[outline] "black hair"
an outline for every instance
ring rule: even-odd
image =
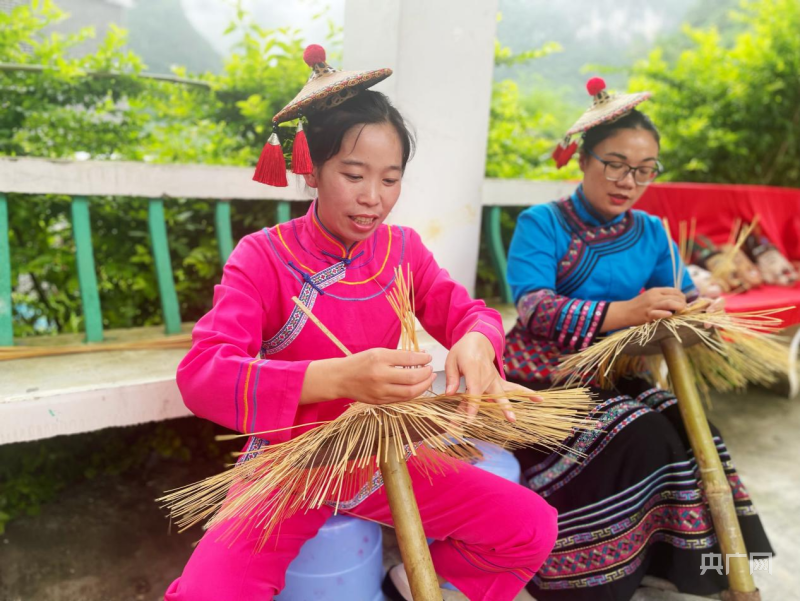
[[[340,151],[342,141],[345,135],[351,128],[360,125],[389,123],[395,128],[402,145],[402,169],[404,170],[413,153],[415,142],[414,136],[400,113],[391,103],[387,96],[379,92],[370,90],[362,90],[359,94],[337,106],[327,110],[307,114],[308,125],[306,129],[310,155],[313,165],[320,167]]]
[[[642,129],[651,132],[660,148],[660,135],[657,128],[649,117],[645,114],[633,108],[629,113],[616,121],[603,123],[588,130],[584,133],[581,150],[584,154],[592,150],[599,144],[606,139],[615,135],[622,129]]]

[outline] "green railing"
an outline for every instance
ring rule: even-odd
[[[33,194],[58,194],[71,196],[71,214],[82,308],[84,314],[86,341],[93,342],[103,341],[102,309],[98,292],[94,254],[92,246],[90,213],[93,197],[106,196],[140,197],[148,199],[148,226],[166,334],[180,333],[181,316],[171,264],[168,235],[164,214],[164,203],[174,198],[205,199],[215,202],[215,230],[220,260],[224,265],[233,249],[231,222],[231,199],[276,201],[275,223],[283,223],[290,219],[292,202],[307,201],[309,197],[305,191],[294,187],[277,189],[251,182],[252,169],[247,168],[194,165],[150,165],[145,163],[56,161],[26,158],[0,158],[0,346],[13,345],[10,254],[9,241],[8,193]],[[506,278],[506,254],[501,227],[502,207],[527,206],[552,200],[571,192],[575,184],[567,182],[541,182],[517,180],[485,180],[482,192],[483,216],[483,232],[498,281],[502,302],[513,301]]]
[[[275,222],[280,223],[290,220],[292,202],[307,200],[303,192],[293,188],[273,189],[250,182],[251,170],[243,168],[184,166],[155,166],[138,163],[91,163],[55,162],[38,159],[0,159],[0,280],[0,347],[13,345],[11,262],[10,258],[8,193],[39,194],[69,194],[71,198],[71,217],[81,301],[85,324],[85,338],[87,342],[100,342],[104,338],[102,312],[98,289],[91,231],[91,196],[136,196],[148,198],[148,223],[151,251],[155,267],[166,335],[181,332],[181,317],[171,261],[164,205],[171,198],[208,198],[217,191],[227,196],[215,199],[215,229],[220,261],[224,265],[233,249],[230,199],[267,200],[276,201]],[[125,169],[136,171],[121,179],[117,176]],[[148,194],[160,189],[162,193],[158,197]],[[53,170],[60,171],[54,178]]]
[[[503,303],[512,303],[513,299],[506,275],[507,269],[507,257],[506,246],[502,233],[502,212],[504,207],[524,207],[548,202],[571,194],[576,184],[576,182],[558,181],[509,180],[493,179],[486,179],[482,191],[483,219],[483,235],[487,245],[491,262],[497,278],[500,297]]]

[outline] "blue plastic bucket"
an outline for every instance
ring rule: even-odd
[[[383,578],[382,539],[381,529],[378,524],[347,516],[332,516],[322,527],[314,538],[307,541],[287,570],[285,588],[275,599],[279,601],[382,601],[381,584]]]

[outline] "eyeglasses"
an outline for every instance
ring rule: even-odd
[[[632,167],[624,162],[616,161],[607,161],[601,158],[589,149],[588,153],[604,165],[604,174],[607,180],[612,181],[623,181],[632,171],[634,182],[640,186],[646,186],[652,183],[659,174],[663,172],[663,167],[657,160],[654,166],[644,166]]]

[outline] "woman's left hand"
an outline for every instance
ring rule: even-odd
[[[723,297],[719,297],[714,299],[714,300],[709,306],[706,310],[707,313],[724,312],[725,310],[726,299]]]
[[[451,349],[445,361],[446,395],[455,394],[458,390],[461,376],[465,378],[467,394],[478,396],[493,395],[492,400],[503,407],[506,419],[512,422],[516,420],[507,396],[508,392],[517,387],[508,384],[500,375],[495,364],[496,355],[493,346],[487,337],[477,331],[465,334]],[[476,415],[478,408],[476,404],[465,402],[461,407],[470,417]]]
[[[720,297],[713,300],[706,309],[705,312],[708,313],[725,312],[725,303],[726,299],[724,297]],[[714,327],[713,324],[706,322],[703,326],[708,329]]]

